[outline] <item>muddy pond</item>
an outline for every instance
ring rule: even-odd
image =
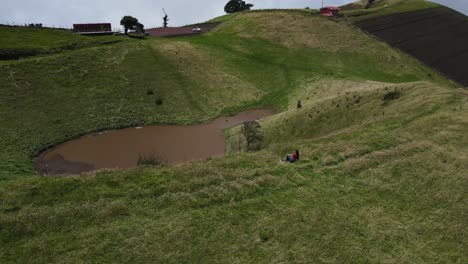
[[[92,134],[62,144],[41,154],[35,161],[36,168],[42,175],[65,175],[78,174],[103,169],[124,169],[136,167],[140,156],[156,156],[162,161],[169,164],[176,164],[191,161],[203,160],[213,157],[223,157],[225,149],[225,139],[223,130],[235,126],[244,122],[257,120],[272,115],[274,111],[262,109],[246,111],[233,116],[221,117],[207,124],[186,126],[164,125],[137,127]]]

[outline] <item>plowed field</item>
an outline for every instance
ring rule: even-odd
[[[429,66],[437,70],[452,79],[468,87],[468,17],[451,9],[444,7],[439,7],[414,12],[402,13],[375,18],[357,22],[356,25],[390,44],[391,45],[410,54]]]

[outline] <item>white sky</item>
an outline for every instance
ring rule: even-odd
[[[111,22],[114,28],[120,28],[119,22],[121,17],[128,14],[136,17],[148,28],[161,26],[163,13],[161,8],[165,8],[170,18],[169,26],[177,26],[202,22],[224,14],[223,9],[227,0],[134,0],[17,0],[0,0],[0,23],[7,24],[43,23],[48,26],[71,27],[73,23]],[[255,4],[255,9],[274,8],[302,8],[306,7],[317,8],[321,6],[322,0],[252,0],[246,2]],[[468,14],[468,0],[431,0],[451,7],[463,13]],[[354,2],[354,0],[324,0],[325,5],[339,6],[347,3]]]

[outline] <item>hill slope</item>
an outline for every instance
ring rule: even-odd
[[[444,7],[438,7],[423,10],[368,19],[360,21],[356,25],[390,44],[392,46],[402,50],[417,58],[429,66],[445,74],[449,77],[459,82],[464,86],[468,86],[468,17],[451,9]]]
[[[281,109],[288,103],[289,95],[310,79],[344,79],[401,82],[425,80],[446,83],[441,77],[406,56],[367,36],[345,23],[338,23],[303,12],[291,12],[280,11],[263,13],[253,12],[234,17],[207,35],[193,38],[168,40],[150,39],[143,41],[128,41],[111,45],[76,50],[57,55],[15,61],[0,65],[0,94],[3,101],[1,105],[0,130],[4,136],[0,139],[0,158],[9,161],[0,165],[0,179],[34,174],[31,159],[45,149],[62,142],[94,131],[147,124],[169,123],[174,124],[188,124],[206,121],[224,113],[248,107],[268,106]],[[155,105],[158,98],[164,102],[161,106]],[[321,34],[324,30],[329,31],[327,35]]]
[[[0,257],[2,263],[114,262],[163,263],[198,262],[202,263],[263,262],[400,262],[423,263],[432,262],[463,263],[467,261],[466,199],[468,152],[468,93],[411,58],[364,34],[349,24],[311,15],[307,12],[270,11],[241,13],[223,18],[224,23],[208,34],[192,38],[133,40],[107,46],[86,48],[55,55],[0,64],[0,112],[0,140],[1,176],[0,191]],[[230,148],[228,157],[170,167],[100,172],[85,177],[45,178],[34,176],[31,159],[43,149],[76,136],[98,130],[144,124],[170,123],[185,124],[202,122],[219,115],[252,107],[273,107],[283,112],[262,121],[264,140],[261,151],[254,153],[236,153]],[[303,159],[295,164],[283,164],[279,159],[296,148],[301,150]],[[227,132],[229,141],[236,137],[237,127]],[[296,100],[302,100],[303,108],[295,109]],[[164,102],[160,107],[154,103],[158,97]]]
[[[59,53],[66,50],[73,50],[85,47],[102,45],[115,43],[125,40],[120,37],[110,37],[108,36],[92,38],[77,35],[71,31],[62,29],[38,28],[0,26],[0,60],[5,60],[16,59],[43,54]]]

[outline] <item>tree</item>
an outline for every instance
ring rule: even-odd
[[[168,15],[166,14],[163,18],[163,24],[164,28],[167,28],[168,27],[168,23],[169,19],[168,20]]]
[[[139,33],[143,33],[141,34],[145,33],[144,26],[144,25],[138,22],[136,26],[133,28]]]
[[[366,9],[370,8],[375,1],[376,0],[368,0],[368,3],[366,5],[365,9]]]
[[[260,146],[259,145],[263,140],[263,136],[261,133],[260,128],[261,130],[261,125],[256,121],[247,121],[249,122],[244,122],[242,128],[241,127],[241,132],[244,136],[246,140],[246,145],[247,151],[251,151],[256,149]]]
[[[163,24],[164,28],[167,28],[169,19],[168,20],[168,16],[164,9],[163,10],[163,11],[165,15],[163,18]]]
[[[240,12],[245,10],[249,10],[255,5],[251,4],[246,4],[245,1],[239,0],[231,0],[225,5],[224,10],[227,13],[231,13]]]
[[[244,145],[245,139],[241,133],[236,133],[231,139],[231,149],[234,151],[238,151],[236,152],[241,153],[245,144]]]
[[[41,28],[43,27],[43,24],[41,23],[35,23],[37,24],[32,23],[28,25],[28,27],[32,27]]]
[[[131,16],[125,16],[121,19],[120,24],[124,27],[125,31],[125,34],[128,34],[128,30],[133,30],[139,26],[139,25],[143,26],[143,25],[139,23],[138,19],[135,18]]]

